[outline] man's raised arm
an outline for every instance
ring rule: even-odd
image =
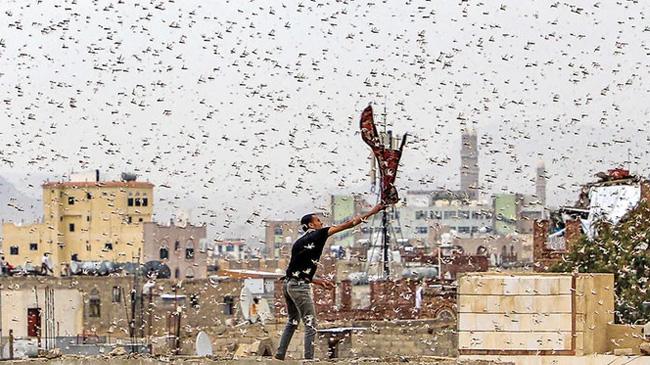
[[[330,227],[328,230],[328,236],[330,236],[337,233],[351,228],[359,224],[364,221],[369,217],[386,208],[381,203],[374,206],[369,212],[364,215],[356,217],[348,221],[335,226]]]

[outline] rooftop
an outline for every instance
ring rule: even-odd
[[[58,189],[63,188],[83,188],[94,187],[103,188],[101,187],[110,188],[153,188],[154,184],[148,182],[132,181],[120,181],[80,182],[68,181],[66,182],[46,182],[42,184],[43,189],[44,188]]]

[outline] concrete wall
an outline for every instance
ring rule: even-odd
[[[19,312],[22,305],[29,306],[34,295],[31,288],[39,288],[39,303],[44,296],[40,292],[47,286],[55,289],[56,320],[62,323],[69,322],[75,323],[67,335],[74,336],[84,334],[95,336],[106,336],[112,339],[129,337],[129,317],[131,313],[130,293],[133,286],[133,277],[108,276],[110,277],[70,277],[62,278],[6,277],[1,279],[3,298],[3,336],[12,328],[17,333],[27,326],[5,317],[4,306],[10,303],[4,296],[18,295],[22,302],[15,306]],[[151,303],[148,295],[144,295],[142,310],[137,310],[139,321],[136,325],[140,336],[161,336],[170,333],[171,313],[175,312],[178,306],[181,310],[181,337],[193,337],[201,330],[210,333],[225,326],[226,321],[237,319],[239,311],[239,295],[244,282],[240,280],[229,280],[214,282],[207,279],[184,280],[180,281],[158,279],[154,285]],[[100,305],[100,312],[98,317],[91,316],[90,305],[90,298],[98,298]],[[185,297],[176,302],[172,300],[163,300],[161,294],[173,294],[178,283],[177,294]],[[232,314],[225,313],[224,297],[232,297],[234,310]],[[121,294],[119,300],[113,296],[114,288]],[[79,294],[80,300],[76,299],[74,292]],[[140,279],[138,286],[144,284]],[[76,324],[81,320],[81,325]]]
[[[458,315],[459,349],[462,354],[525,354],[529,353],[546,354],[581,354],[602,353],[607,352],[607,323],[612,322],[614,306],[613,274],[538,274],[472,273],[460,276],[458,295]]]
[[[35,290],[32,288],[27,287],[22,289],[12,290],[4,289],[0,290],[0,314],[1,318],[0,327],[3,331],[3,335],[8,335],[9,329],[13,329],[15,337],[28,337],[28,332],[27,313],[29,308],[41,308],[41,333],[44,335],[43,329],[46,321],[45,304],[45,289],[41,287]],[[75,336],[82,332],[83,318],[83,299],[80,291],[75,289],[69,289],[59,288],[54,293],[54,317],[55,333],[61,336]]]
[[[338,345],[338,357],[343,359],[360,358],[378,358],[398,355],[411,357],[422,356],[456,356],[456,335],[452,322],[426,320],[412,321],[352,321],[346,322],[344,326],[358,328],[350,333]],[[212,337],[213,347],[216,354],[232,353],[238,345],[253,343],[261,337],[270,337],[275,351],[286,323],[281,322],[276,324],[268,324],[263,328],[258,325],[224,329],[222,333]],[[287,353],[288,358],[299,359],[303,358],[303,346],[304,328],[302,323],[294,334]],[[327,358],[329,334],[319,333],[315,345],[315,357],[322,359]],[[188,342],[186,351],[191,351],[191,343]],[[333,326],[329,325],[319,325],[319,329]]]

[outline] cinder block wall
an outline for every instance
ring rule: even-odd
[[[572,354],[579,355],[606,352],[608,347],[607,324],[613,321],[614,299],[612,274],[552,274],[530,273],[473,273],[464,275],[459,279],[458,302],[458,333],[459,350],[460,354],[511,355],[535,354],[539,355],[562,354]]]

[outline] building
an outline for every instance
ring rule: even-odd
[[[404,206],[397,208],[396,217],[399,221],[402,235],[429,244],[434,244],[426,241],[431,238],[432,231],[441,227],[449,227],[456,236],[465,238],[480,237],[490,232],[492,228],[492,207],[477,201],[466,201],[462,193],[458,192],[438,191],[408,191],[406,198],[406,202]]]
[[[265,245],[267,258],[280,258],[289,257],[292,245],[303,233],[299,221],[265,220]]]
[[[101,261],[124,262],[142,259],[143,251],[143,225],[152,221],[153,205],[153,183],[135,181],[135,176],[125,175],[130,180],[116,181],[100,181],[97,173],[95,179],[91,181],[46,182],[42,185],[43,193],[43,217],[40,223],[27,225],[3,224],[3,236],[2,249],[7,260],[15,266],[40,266],[43,255],[49,252],[55,275],[60,273],[63,266],[72,261]]]
[[[331,195],[331,215],[332,225],[337,225],[350,220],[356,216],[358,216],[363,213],[365,207],[363,198],[359,195]],[[356,242],[364,237],[364,233],[368,233],[358,230],[346,230],[336,235],[331,238],[331,245],[336,246],[340,246],[346,249],[355,246]]]
[[[468,130],[463,130],[461,138],[461,167],[460,169],[461,191],[465,192],[470,200],[478,200],[479,178],[478,151],[477,132],[473,129]]]
[[[219,240],[215,241],[213,250],[213,254],[212,254],[214,258],[222,258],[234,260],[244,260],[247,254],[246,251],[246,241],[243,239],[228,239],[224,240]]]
[[[493,198],[494,220],[494,229],[497,234],[504,235],[511,235],[516,233],[525,234],[533,234],[533,229],[534,221],[538,219],[543,219],[546,215],[544,205],[540,204],[536,196],[520,194],[504,194],[495,194]]]
[[[172,220],[169,225],[163,225],[153,222],[144,223],[144,262],[153,261],[159,261],[167,265],[170,269],[172,278],[194,278],[201,279],[207,277],[207,239],[206,226],[196,226],[189,224],[182,226],[176,226]]]
[[[11,329],[15,337],[26,339],[35,339],[40,337],[42,342],[53,340],[64,353],[71,353],[78,345],[111,342],[121,342],[129,338],[130,321],[135,320],[137,342],[151,344],[155,351],[162,346],[173,347],[175,342],[166,340],[179,332],[186,355],[194,352],[194,345],[197,333],[202,330],[214,337],[225,325],[228,320],[236,320],[240,311],[238,307],[244,280],[223,278],[216,281],[205,279],[181,280],[157,279],[154,286],[146,286],[141,280],[136,282],[132,276],[116,276],[102,277],[89,276],[85,277],[5,277],[0,292],[0,328],[5,340]],[[137,294],[133,306],[131,293],[134,289]],[[180,327],[176,333],[176,322],[180,318]]]
[[[536,170],[536,197],[540,205],[544,207],[546,206],[546,180],[547,180],[544,161],[540,160],[537,165]]]

